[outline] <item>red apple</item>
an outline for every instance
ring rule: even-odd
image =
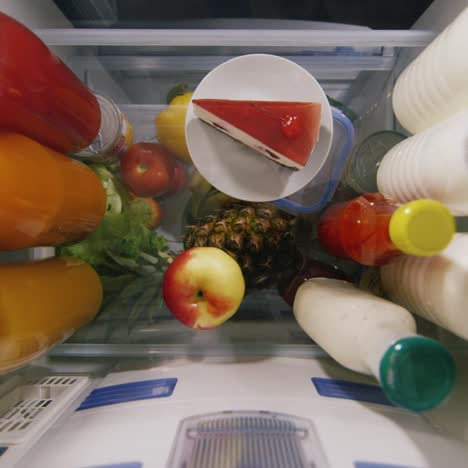
[[[163,296],[167,306],[174,316],[186,326],[198,329],[209,329],[219,326],[233,315],[241,304],[245,290],[245,283],[240,267],[232,257],[220,249],[212,247],[197,247],[181,252],[165,272],[163,284]]]
[[[130,191],[141,197],[150,197],[159,196],[164,194],[171,190],[174,174],[174,160],[168,151],[162,146],[156,143],[141,142],[132,145],[126,152],[121,159],[120,164],[120,169],[122,180]]]
[[[171,187],[170,194],[176,194],[182,191],[186,187],[188,178],[186,168],[184,164],[174,159],[174,174]]]

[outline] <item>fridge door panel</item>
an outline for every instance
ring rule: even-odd
[[[232,363],[214,359],[198,362],[187,360],[164,360],[156,364],[146,361],[123,361],[120,367],[103,379],[93,393],[105,393],[118,387],[135,387],[149,381],[178,379],[173,393],[164,398],[140,399],[77,411],[62,425],[52,430],[23,458],[18,466],[32,468],[46,465],[51,468],[69,466],[78,468],[136,463],[140,463],[145,467],[165,467],[170,468],[208,466],[220,456],[229,467],[241,468],[246,466],[273,467],[267,460],[283,460],[283,466],[310,466],[312,460],[317,467],[347,467],[368,464],[427,468],[441,466],[461,467],[468,452],[468,447],[452,438],[442,435],[421,416],[395,407],[346,398],[331,398],[317,394],[311,378],[332,379],[350,384],[373,384],[370,380],[347,371],[328,359],[311,360],[289,359],[252,359]],[[208,457],[201,466],[204,455]]]

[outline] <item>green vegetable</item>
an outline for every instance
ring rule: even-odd
[[[60,255],[68,255],[78,257],[90,264],[101,274],[110,274],[114,272],[126,273],[130,270],[138,273],[140,268],[146,265],[157,265],[159,270],[167,265],[168,255],[166,254],[168,247],[166,239],[145,227],[150,215],[149,209],[144,201],[136,199],[130,203],[128,209],[119,213],[107,212],[97,230],[86,239],[76,244],[60,248]]]
[[[163,274],[173,257],[168,251],[168,244],[166,239],[146,227],[151,216],[151,209],[143,199],[132,200],[130,195],[121,182],[118,176],[102,165],[90,166],[101,180],[107,196],[107,208],[102,221],[94,233],[79,243],[60,247],[57,255],[78,257],[93,266],[100,275],[103,283],[105,300],[100,315],[108,316],[117,311],[122,311],[122,307],[128,308],[129,326],[137,320],[144,307],[160,303],[161,286]],[[146,291],[147,287],[151,289],[152,293]]]
[[[107,200],[106,213],[120,213],[123,209],[127,208],[131,200],[131,196],[130,195],[120,180],[120,178],[109,169],[103,165],[99,164],[95,164],[90,166],[93,171],[98,175],[105,191]]]
[[[94,233],[84,240],[76,244],[59,248],[59,255],[66,255],[78,257],[90,264],[101,274],[112,275],[127,273],[131,271],[135,273],[143,273],[151,267],[149,272],[162,271],[167,267],[170,257],[167,253],[168,247],[167,240],[146,227],[151,217],[151,209],[145,201],[140,199],[131,200],[130,194],[125,189],[118,178],[103,166],[91,166],[102,182],[107,196],[107,209],[102,221]]]

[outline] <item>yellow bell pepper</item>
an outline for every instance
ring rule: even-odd
[[[185,120],[188,106],[192,97],[193,93],[189,92],[175,97],[170,101],[169,106],[161,112],[155,119],[156,133],[159,143],[166,147],[174,156],[186,163],[190,164],[192,163],[185,139]]]

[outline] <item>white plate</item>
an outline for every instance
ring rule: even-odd
[[[188,108],[185,126],[186,140],[193,163],[204,177],[217,189],[233,197],[247,201],[264,202],[284,198],[298,191],[310,182],[317,174],[327,158],[332,140],[333,125],[331,109],[325,94],[315,79],[304,69],[295,63],[283,58],[271,55],[253,54],[238,57],[223,63],[206,75],[193,94],[194,99],[202,98],[318,102],[322,103],[322,112],[319,139],[305,168],[295,171],[280,165],[204,123],[194,115],[192,103]]]

